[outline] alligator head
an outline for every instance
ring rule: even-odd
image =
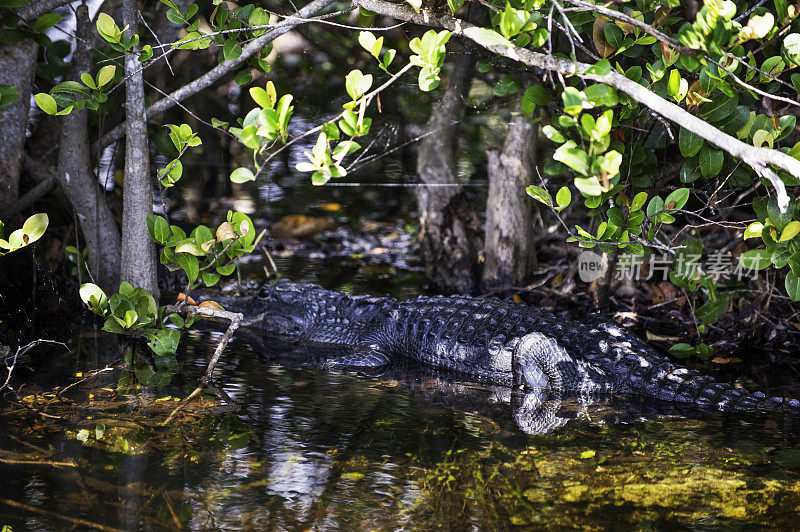
[[[312,309],[310,303],[313,299],[313,294],[308,294],[312,289],[317,288],[313,285],[293,283],[281,279],[275,284],[267,285],[262,288],[258,296],[252,300],[253,308],[248,317],[250,321],[262,328],[280,335],[294,336],[300,334],[312,324]]]

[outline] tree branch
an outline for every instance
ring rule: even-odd
[[[313,21],[310,17],[332,4],[335,0],[314,0],[309,4],[297,11],[295,15],[274,25],[273,29],[267,32],[245,45],[239,59],[223,62],[202,76],[176,90],[164,98],[156,102],[146,109],[144,118],[150,118],[174,106],[178,103],[208,87],[227,74],[233,71],[249,58],[262,50],[265,45],[299,25]],[[98,140],[99,148],[101,149],[122,138],[125,133],[126,124],[122,123],[107,133]],[[92,148],[97,150],[98,146]]]
[[[592,65],[531,51],[520,47],[486,43],[478,27],[450,16],[438,15],[425,10],[418,14],[409,8],[383,0],[356,0],[358,6],[383,15],[425,26],[437,26],[447,29],[455,35],[469,39],[494,53],[524,64],[565,75],[577,75],[582,78],[607,84],[619,90],[650,109],[702,138],[752,167],[758,175],[770,181],[776,190],[779,209],[784,213],[788,209],[789,199],[783,180],[768,165],[773,164],[800,180],[800,161],[780,151],[751,146],[727,134],[682,108],[662,98],[653,92],[613,70],[603,75],[586,72]]]
[[[17,15],[24,20],[31,22],[33,21],[43,14],[63,6],[71,3],[76,0],[41,0],[21,7],[17,11]]]

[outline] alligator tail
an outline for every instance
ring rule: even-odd
[[[626,386],[645,395],[660,400],[686,404],[701,408],[706,408],[724,411],[777,411],[800,412],[800,400],[767,396],[760,392],[749,392],[730,383],[716,381],[711,377],[697,371],[670,364],[658,366],[642,367],[629,373]]]

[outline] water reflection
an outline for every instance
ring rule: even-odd
[[[47,397],[30,406],[62,419],[44,417],[14,405],[0,411],[0,524],[35,530],[100,527],[111,529],[376,529],[504,529],[512,525],[539,528],[666,528],[707,526],[793,528],[800,497],[800,457],[797,420],[780,416],[718,414],[683,416],[641,405],[583,397],[563,398],[512,394],[509,389],[462,381],[455,376],[397,367],[375,374],[338,374],[316,369],[321,354],[275,342],[253,345],[236,336],[219,369],[218,380],[243,409],[237,413],[214,413],[207,407],[167,427],[159,427],[170,407],[154,399],[186,394],[182,387],[145,391],[151,402],[121,397],[108,384],[64,395],[75,402],[63,410],[47,409]],[[181,354],[190,382],[201,374],[219,333],[197,331],[185,337]]]

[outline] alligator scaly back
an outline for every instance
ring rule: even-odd
[[[365,367],[377,367],[394,363],[423,364],[455,371],[477,380],[505,386],[519,386],[531,390],[545,388],[558,393],[607,393],[635,395],[707,409],[734,410],[779,410],[800,411],[800,402],[751,393],[672,363],[640,340],[594,315],[580,321],[567,320],[540,309],[491,298],[424,296],[401,302],[388,297],[353,296],[312,285],[283,282],[265,287],[260,296],[239,307],[247,314],[251,324],[274,334],[286,334],[317,346],[329,346],[344,354],[332,360],[331,365]]]

